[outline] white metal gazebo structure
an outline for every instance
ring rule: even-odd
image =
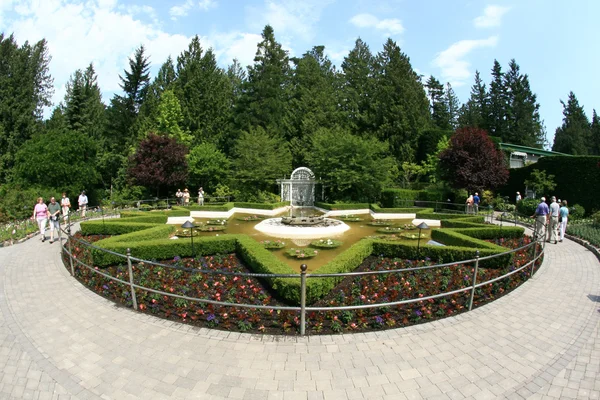
[[[317,181],[313,172],[308,167],[299,167],[293,171],[289,179],[278,179],[277,181],[281,186],[281,201],[290,201],[291,206],[297,206],[306,207],[314,206],[315,198],[315,186]]]

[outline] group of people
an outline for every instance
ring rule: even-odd
[[[189,206],[191,197],[190,191],[186,188],[182,192],[179,188],[176,193],[177,201],[179,205]],[[201,186],[198,190],[198,205],[204,205],[204,192],[202,187]]]
[[[45,242],[46,238],[45,233],[47,225],[49,221],[50,235],[50,243],[52,244],[55,240],[55,231],[57,236],[56,240],[60,239],[60,217],[61,213],[66,223],[71,206],[70,200],[67,196],[66,192],[63,192],[60,204],[56,201],[55,197],[51,197],[50,202],[46,205],[42,197],[38,197],[31,219],[37,221],[42,243]],[[85,217],[85,213],[88,205],[88,199],[85,192],[83,190],[78,199],[79,210],[82,218]]]
[[[545,197],[540,198],[541,201],[538,205],[532,218],[535,218],[535,224],[534,237],[540,240],[544,240],[544,231],[547,227],[546,241],[552,243],[556,244],[559,242],[563,242],[566,230],[569,212],[567,200],[557,200],[555,196],[552,196],[550,205],[547,204]]]
[[[467,214],[473,214],[473,213],[477,214],[479,210],[479,205],[481,201],[481,200],[477,192],[475,192],[474,195],[469,195],[469,196],[466,201]]]

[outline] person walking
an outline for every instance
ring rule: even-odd
[[[471,195],[467,198],[466,203],[466,210],[467,214],[471,214],[473,213],[473,209],[474,199],[473,195]]]
[[[516,194],[516,202],[514,203],[517,203],[522,200],[522,196],[521,196],[520,192],[517,191]]]
[[[556,200],[556,196],[552,196],[551,201],[549,208],[549,228],[547,240],[548,242],[556,244],[558,243],[558,234],[559,222],[558,224],[559,216],[559,211],[560,207]]]
[[[205,205],[204,204],[204,192],[202,187],[200,187],[198,191],[198,204],[201,206]]]
[[[537,207],[534,214],[530,217],[535,219],[534,240],[543,241],[545,234],[545,229],[548,222],[548,218],[549,210],[548,206],[545,201],[546,201],[545,197],[542,197],[540,202]]]
[[[476,214],[478,214],[479,206],[481,200],[477,193],[477,191],[473,197],[473,200],[474,210]]]
[[[49,221],[51,235],[50,242],[51,245],[54,241],[54,232],[57,231],[57,240],[60,239],[60,217],[61,207],[56,201],[55,197],[51,197],[50,205],[49,203],[48,207]]]
[[[67,223],[67,221],[71,205],[70,200],[67,196],[65,191],[62,193],[61,204],[62,212],[65,223]]]
[[[46,240],[45,235],[46,224],[48,220],[48,208],[44,202],[42,197],[38,197],[36,206],[35,205],[31,219],[37,221],[39,230],[41,237],[41,241],[43,242]]]
[[[179,206],[183,205],[183,193],[179,188],[176,193],[177,203]]]
[[[559,242],[563,242],[565,233],[566,233],[567,222],[568,220],[569,210],[567,206],[567,200],[563,200],[562,205],[559,210]]]
[[[88,198],[87,198],[85,190],[79,195],[78,201],[79,209],[81,213],[81,218],[84,218],[88,204]]]

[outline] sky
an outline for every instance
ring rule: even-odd
[[[374,54],[380,51],[387,38],[392,38],[410,58],[414,69],[426,79],[430,74],[443,82],[450,82],[462,103],[468,100],[475,71],[479,70],[485,83],[490,83],[490,71],[496,58],[506,71],[510,60],[514,58],[521,68],[521,72],[529,75],[532,90],[536,94],[551,146],[556,128],[562,124],[562,100],[566,100],[570,91],[574,92],[590,119],[594,108],[600,110],[600,83],[598,78],[600,26],[595,20],[600,13],[600,0],[451,0],[121,0],[0,0],[0,32],[14,35],[19,44],[47,39],[51,57],[50,71],[55,83],[54,105],[64,99],[66,83],[75,70],[94,64],[105,103],[116,93],[120,93],[119,78],[136,48],[144,44],[150,57],[153,77],[170,54],[174,59],[186,48],[194,35],[198,35],[204,48],[212,47],[224,69],[236,58],[245,66],[252,64],[262,29],[269,23],[274,29],[276,38],[292,56],[300,56],[314,46],[323,44],[329,57],[338,67],[359,37],[368,44]]]

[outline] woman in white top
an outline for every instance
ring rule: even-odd
[[[67,197],[65,192],[62,193],[61,204],[62,212],[65,223],[66,222],[68,217],[69,211],[70,206],[71,208],[70,199]]]

